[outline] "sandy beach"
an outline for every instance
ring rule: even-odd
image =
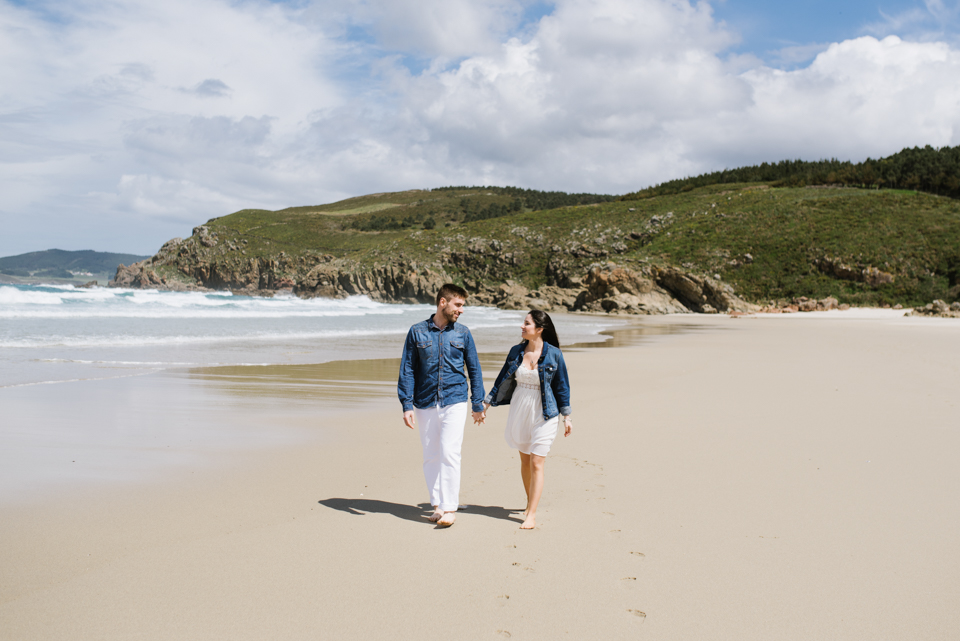
[[[0,507],[0,639],[470,639],[645,638],[658,640],[955,639],[960,626],[959,465],[960,322],[854,312],[735,318],[690,315],[637,321],[684,330],[621,347],[568,350],[574,413],[574,434],[556,442],[546,465],[546,482],[536,531],[522,532],[513,511],[524,507],[516,454],[502,442],[507,409],[491,409],[486,426],[466,428],[461,503],[467,506],[450,530],[428,524],[418,438],[401,424],[399,407],[388,388],[364,387],[364,403],[349,411],[310,413],[308,394],[286,385],[297,412],[273,398],[262,402],[286,427],[304,432],[323,421],[325,438],[245,448],[223,465],[188,465],[148,482],[83,485]],[[248,376],[238,396],[257,404]],[[305,366],[292,374],[279,366],[269,376],[306,376]],[[485,376],[496,376],[495,366],[486,358]]]

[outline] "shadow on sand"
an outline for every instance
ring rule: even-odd
[[[388,514],[404,520],[429,524],[427,518],[432,512],[431,506],[425,502],[416,506],[395,503],[372,499],[328,498],[317,502],[327,507],[354,515],[377,514]],[[479,514],[487,517],[522,523],[522,519],[511,514],[516,511],[497,506],[466,505],[461,507],[459,511],[468,514]]]

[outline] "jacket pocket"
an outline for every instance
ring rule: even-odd
[[[428,350],[432,345],[432,341],[418,341],[417,344],[418,349],[423,350]]]

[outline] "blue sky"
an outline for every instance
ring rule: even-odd
[[[812,51],[831,43],[866,35],[902,35],[906,37],[928,38],[934,35],[956,35],[956,8],[951,12],[946,6],[940,13],[920,0],[884,0],[880,2],[865,0],[834,1],[826,0],[807,0],[803,2],[767,2],[755,0],[722,0],[713,3],[715,15],[740,35],[743,43],[734,50],[752,54],[774,65],[780,61],[779,51],[789,47],[808,48]]]
[[[960,44],[957,40],[960,0],[778,3],[726,0],[698,4],[683,0],[344,0],[273,2],[266,0],[41,0],[30,2],[0,0],[0,225],[0,256],[51,248],[151,253],[173,236],[186,236],[197,223],[246,207],[275,208],[329,202],[367,193],[460,184],[500,184],[552,190],[622,193],[681,176],[785,158],[858,160],[890,154],[910,145],[960,145]]]

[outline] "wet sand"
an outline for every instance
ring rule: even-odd
[[[34,500],[0,506],[0,639],[354,639],[460,638],[841,639],[952,639],[960,626],[960,558],[955,533],[960,525],[958,449],[959,445],[960,322],[827,314],[778,318],[672,317],[648,322],[683,325],[688,331],[631,346],[568,351],[575,420],[572,437],[558,439],[548,460],[538,530],[522,533],[513,511],[524,504],[515,455],[502,441],[507,409],[492,409],[486,426],[467,428],[461,501],[468,506],[448,531],[427,524],[418,438],[403,426],[389,390],[342,375],[346,389],[366,389],[365,409],[310,412],[317,372],[307,369],[200,371],[188,375],[216,387],[217,411],[264,424],[279,421],[296,442],[258,443],[231,453],[229,464],[190,463],[148,482],[80,484]]]

